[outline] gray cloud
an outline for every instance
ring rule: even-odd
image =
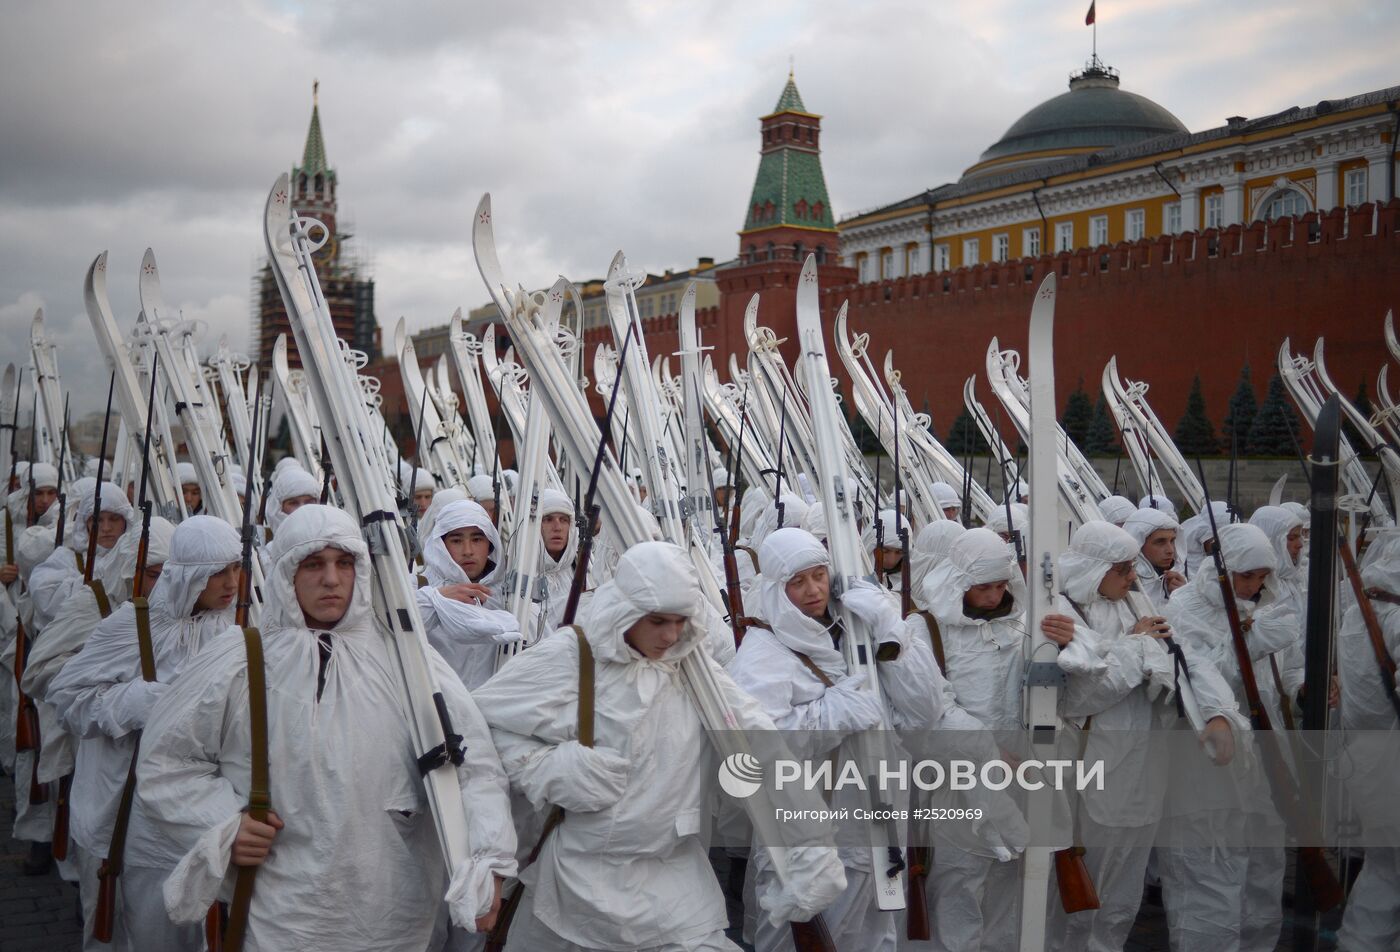
[[[493,192],[502,260],[511,278],[536,287],[558,275],[599,276],[618,247],[638,266],[656,270],[733,254],[757,160],[758,121],[778,97],[791,55],[807,107],[824,115],[824,169],[838,215],[890,201],[959,176],[1023,112],[1059,91],[1090,50],[1082,9],[1017,0],[958,5],[882,0],[855,5],[713,2],[702,6],[643,2],[465,4],[443,0],[393,8],[363,0],[333,4],[246,0],[213,6],[164,2],[131,7],[69,3],[6,6],[0,38],[0,361],[27,362],[27,331],[34,307],[43,305],[77,409],[97,403],[101,371],[82,305],[82,274],[97,251],[111,250],[109,284],[120,324],[129,326],[136,311],[136,272],[145,246],[157,250],[168,303],[208,323],[207,349],[225,332],[236,346],[246,345],[251,279],[261,252],[259,216],[266,188],[301,156],[311,79],[319,78],[327,151],[341,178],[341,214],[377,281],[377,307],[386,332],[400,314],[416,329],[487,300],[470,254],[470,217],[482,192]],[[1100,13],[1100,53],[1122,71],[1124,86],[1161,102],[1194,129],[1393,84],[1390,47],[1400,16],[1390,4],[1179,0],[1118,0]]]

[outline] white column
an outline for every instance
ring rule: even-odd
[[[1199,188],[1182,188],[1180,197],[1181,211],[1181,231],[1186,232],[1191,232],[1199,230],[1199,209],[1200,203]]]
[[[1338,183],[1337,179],[1338,163],[1334,161],[1318,166],[1316,172],[1316,188],[1317,210],[1323,212],[1331,209],[1338,204]]]
[[[1222,221],[1222,227],[1227,227],[1234,224],[1243,223],[1245,214],[1244,201],[1244,184],[1237,176],[1235,181],[1224,183],[1223,190]]]
[[[1368,197],[1371,202],[1385,202],[1388,198],[1388,165],[1390,161],[1389,149],[1366,155],[1368,163]]]
[[[924,231],[918,243],[919,264],[923,273],[930,273],[933,269],[932,250],[932,242],[930,234]]]

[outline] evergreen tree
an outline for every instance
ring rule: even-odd
[[[852,435],[859,450],[865,454],[885,452],[876,434],[859,413],[848,413],[847,420]]]
[[[968,455],[983,455],[989,453],[989,446],[969,412],[964,406],[961,412],[954,420],[948,432],[948,439],[945,445],[951,454],[960,459]]]
[[[1093,415],[1086,440],[1081,444],[1081,448],[1087,456],[1111,456],[1117,452],[1119,435],[1104,396],[1101,392],[1094,408]]]
[[[1258,411],[1256,396],[1252,386],[1250,365],[1246,362],[1242,368],[1241,375],[1236,391],[1231,397],[1222,435],[1222,443],[1229,444],[1231,440],[1241,453],[1246,451],[1248,436],[1254,418]]]
[[[926,392],[923,399],[922,412],[929,420],[928,433],[936,440],[938,439],[937,432],[933,424],[931,409]]]
[[[1374,458],[1374,453],[1366,440],[1362,438],[1361,434],[1351,423],[1347,417],[1343,415],[1343,431],[1357,453],[1368,458]],[[1350,401],[1357,411],[1369,420],[1374,414],[1374,408],[1368,396],[1366,382],[1364,377],[1360,382],[1356,395]]]
[[[1093,405],[1083,387],[1082,376],[1078,382],[1076,388],[1069,396],[1060,422],[1068,437],[1078,447],[1083,448],[1093,422]]]
[[[1246,452],[1250,455],[1277,456],[1296,456],[1295,439],[1299,431],[1299,424],[1280,375],[1275,372],[1270,379],[1265,399],[1255,416],[1246,439]]]
[[[1185,412],[1179,421],[1174,433],[1174,440],[1181,452],[1188,458],[1217,454],[1219,449],[1213,426],[1206,412],[1200,377],[1196,374],[1189,394]]]

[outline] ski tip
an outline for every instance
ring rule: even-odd
[[[817,280],[817,271],[815,255],[810,253],[805,258],[802,268],[800,281],[802,286],[815,285]]]
[[[618,250],[613,257],[609,265],[608,272],[608,280],[613,280],[620,276],[625,268],[626,262],[625,255],[622,250]]]
[[[489,226],[491,223],[491,196],[489,192],[484,192],[476,208],[475,227]]]
[[[837,320],[844,322],[847,319],[849,300],[843,300],[838,310]]]
[[[289,207],[290,201],[290,173],[284,172],[278,176],[269,192],[265,209],[268,213],[274,208],[282,208]]]
[[[1036,292],[1036,300],[1054,303],[1057,287],[1057,277],[1055,271],[1050,271],[1043,278]]]
[[[42,334],[43,328],[43,308],[41,307],[36,309],[31,324],[31,332],[37,334]]]
[[[460,325],[462,318],[462,310],[460,306],[457,306],[449,319],[449,323],[452,327],[453,333],[460,329],[457,325]]]

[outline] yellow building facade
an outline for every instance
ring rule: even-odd
[[[1117,243],[1388,200],[1396,194],[1396,134],[1400,124],[1400,86],[1285,111],[1256,119],[1232,117],[1223,126],[1193,134],[1159,104],[1121,89],[1117,73],[1096,60],[1070,79],[1070,90],[1028,111],[956,181],[844,219],[839,223],[843,259],[867,282]]]

